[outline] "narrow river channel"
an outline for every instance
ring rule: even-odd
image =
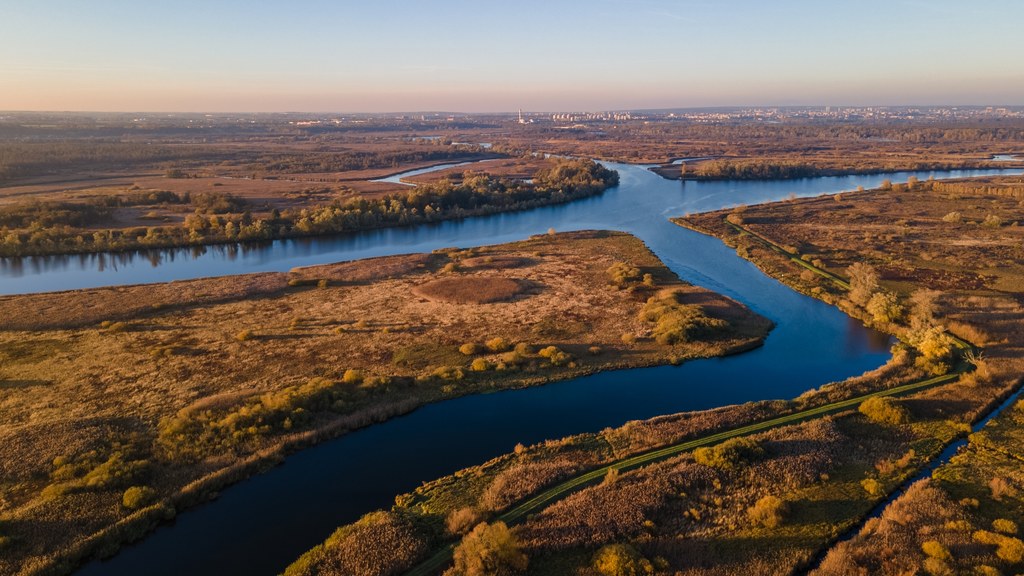
[[[34,292],[287,269],[297,266],[455,246],[466,247],[521,239],[547,230],[614,229],[637,234],[679,277],[738,299],[778,323],[763,347],[744,354],[671,366],[608,372],[534,388],[460,398],[434,404],[295,454],[277,468],[227,489],[217,500],[180,514],[177,519],[109,560],[89,564],[80,575],[275,574],[305,550],[323,540],[336,527],[375,509],[391,506],[394,496],[429,480],[509,451],[517,442],[529,443],[621,424],[629,420],[757,400],[794,397],[809,389],[875,368],[888,359],[889,337],[863,328],[833,308],[791,290],[761,273],[717,240],[670,224],[669,216],[734,206],[876,186],[883,180],[905,181],[909,176],[947,178],[1001,173],[997,170],[834,177],[774,182],[684,182],[664,180],[641,166],[607,164],[620,172],[621,184],[599,196],[564,205],[409,228],[388,229],[338,237],[279,241],[256,247],[216,247],[199,250],[173,250],[131,255],[102,255],[0,261],[0,293]]]

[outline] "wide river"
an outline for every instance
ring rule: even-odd
[[[661,367],[608,372],[533,388],[460,398],[437,403],[297,453],[272,470],[227,489],[217,500],[179,514],[177,519],[109,560],[88,564],[80,575],[275,574],[304,551],[323,540],[336,527],[373,510],[390,506],[395,496],[429,480],[507,452],[518,442],[527,444],[664,414],[764,399],[791,398],[811,388],[875,368],[888,359],[888,337],[862,327],[833,308],[791,290],[761,273],[718,241],[671,224],[668,217],[719,208],[878,186],[882,180],[905,181],[909,176],[947,178],[993,174],[1000,170],[908,173],[763,182],[683,182],[666,180],[637,165],[607,164],[620,172],[620,184],[599,196],[563,205],[408,228],[395,228],[337,237],[280,241],[260,246],[173,250],[131,255],[97,255],[0,261],[0,293],[24,293],[288,269],[297,266],[455,246],[466,247],[517,240],[549,230],[612,229],[635,233],[681,278],[733,297],[778,323],[762,348],[736,356]]]

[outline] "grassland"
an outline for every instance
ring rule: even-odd
[[[91,554],[107,553],[228,484],[255,473],[301,447],[445,398],[542,383],[601,370],[675,362],[744,350],[760,344],[771,324],[731,300],[681,282],[636,239],[621,233],[583,232],[540,236],[515,244],[375,259],[247,276],[0,298],[0,389],[0,440],[4,450],[0,488],[0,573],[35,574],[64,572]],[[656,313],[647,308],[648,299],[661,303]]]
[[[466,570],[466,554],[479,554],[483,523],[511,523],[511,545],[527,557],[529,574],[789,574],[813,567],[818,556],[950,443],[969,434],[971,425],[1018,387],[1022,367],[1021,288],[1012,281],[1021,273],[1020,234],[1014,219],[1023,190],[1018,179],[994,178],[904,186],[692,216],[679,223],[719,236],[772,275],[902,339],[890,363],[875,372],[813,391],[789,402],[758,403],[670,416],[527,447],[428,484],[396,499],[396,506],[344,527],[291,566],[290,574],[402,574],[448,543],[455,543],[456,573]],[[936,474],[945,496],[929,485],[916,486],[850,544],[840,544],[819,568],[822,574],[904,573],[1011,573],[1017,563],[1019,513],[1000,509],[1000,504],[1019,506],[1018,408],[971,438],[970,449]],[[856,402],[858,409],[782,426],[691,452],[676,453],[784,413],[781,424],[803,411],[953,370],[958,355],[975,369],[892,401]],[[617,465],[659,453],[658,445],[669,453],[637,469]],[[984,347],[984,352],[958,346],[943,330]],[[396,556],[387,552],[399,542],[411,553]],[[359,564],[359,558],[375,558],[373,565]],[[990,451],[975,462],[973,454]]]
[[[1019,177],[997,177],[959,181],[910,183],[867,192],[845,193],[829,197],[786,202],[690,217],[683,224],[716,233],[765,270],[802,291],[831,301],[852,313],[882,325],[892,324],[795,264],[800,259],[841,275],[859,262],[871,265],[877,273],[879,289],[899,296],[909,313],[929,301],[950,330],[985,347],[983,370],[965,379],[968,386],[949,399],[957,401],[946,409],[953,415],[973,404],[990,406],[1019,383],[1024,367],[1024,290],[1019,216],[1024,184]],[[1019,403],[976,434],[959,454],[887,507],[880,518],[870,520],[852,540],[838,544],[824,558],[814,574],[1008,574],[1018,572],[1024,555],[1015,528],[1020,519],[1019,435],[1021,407]],[[744,229],[788,247],[785,254],[767,248]],[[976,388],[979,381],[1001,384],[988,393]],[[915,335],[912,321],[904,333],[910,339]]]

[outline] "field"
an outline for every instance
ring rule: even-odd
[[[460,121],[399,118],[307,120],[270,115],[247,119],[216,117],[150,119],[151,124],[116,116],[85,125],[77,116],[36,119],[28,115],[10,115],[0,125],[0,257],[127,250],[248,241],[338,233],[518,209],[595,194],[616,182],[590,165],[587,183],[551,177],[565,156],[657,165],[652,169],[667,178],[732,179],[775,179],[846,173],[1024,165],[1024,160],[993,162],[991,157],[1024,152],[1024,127],[1011,120],[994,124],[949,121],[818,123],[795,120],[766,126],[743,123],[697,124],[667,118],[594,123],[571,128],[553,123],[519,125],[501,117],[468,117]],[[469,164],[408,178],[404,184],[377,181],[385,176],[434,165],[465,162]],[[703,159],[686,164],[684,172],[670,160],[685,157]],[[468,169],[476,174],[468,183],[463,177]]]
[[[1020,481],[1018,472],[1020,408],[1012,410],[971,438],[970,448],[936,473],[936,479],[913,488],[877,519],[868,522],[852,544],[833,544],[950,443],[969,434],[971,426],[1018,387],[1024,362],[1022,287],[1011,281],[1022,273],[1021,236],[1015,219],[1024,190],[1019,179],[1007,177],[947,182],[918,182],[886,189],[764,205],[688,217],[679,223],[719,236],[772,275],[902,339],[889,364],[874,372],[810,392],[789,402],[757,403],[670,416],[527,447],[399,496],[392,510],[373,513],[339,531],[293,564],[290,574],[402,574],[452,543],[456,573],[500,549],[508,569],[527,565],[530,574],[788,574],[814,568],[821,574],[912,573],[1009,573],[1024,557],[1016,535],[1019,513]],[[779,427],[660,460],[634,470],[615,466],[656,447],[685,444],[760,421],[957,370],[966,370],[960,377],[891,400],[862,401],[856,409]],[[540,510],[518,517],[516,507],[544,497],[546,488],[592,477],[591,469],[604,475],[551,498]],[[949,333],[984,348],[980,351],[959,344]],[[414,575],[438,571],[414,568]]]
[[[992,405],[1005,394],[989,395],[975,388],[979,381],[1000,383],[1003,390],[1018,387],[1024,367],[1024,299],[1022,237],[1018,223],[1024,183],[1018,176],[943,182],[915,182],[872,191],[780,203],[690,217],[683,224],[716,233],[768,272],[802,291],[829,300],[855,314],[883,325],[893,323],[883,306],[867,307],[836,291],[794,263],[793,257],[839,274],[848,274],[856,262],[867,263],[876,271],[878,289],[898,296],[908,316],[928,306],[951,331],[985,348],[979,370],[967,378],[959,406],[948,406],[948,415],[962,414],[970,422],[978,413],[964,410],[971,403]],[[970,438],[970,442],[956,457],[887,507],[880,518],[868,521],[853,540],[835,545],[814,574],[904,574],[922,570],[929,574],[1013,574],[1024,555],[1014,527],[1020,520],[1019,434],[1021,407],[1019,403]],[[786,256],[769,249],[741,230],[751,231],[786,247]],[[919,337],[911,317],[904,338]]]
[[[657,364],[730,353],[758,346],[771,324],[731,300],[682,283],[635,238],[621,233],[580,232],[534,237],[521,243],[349,262],[276,273],[0,298],[0,389],[0,443],[4,450],[0,488],[0,573],[38,574],[66,571],[85,556],[112,551],[188,505],[275,462],[298,448],[445,398],[535,384],[607,369]],[[663,303],[654,312],[647,299]]]

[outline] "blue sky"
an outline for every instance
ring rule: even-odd
[[[287,2],[216,0],[0,0],[0,110],[240,111],[512,111],[594,110],[727,105],[1024,104],[1024,3],[1015,0],[935,1],[920,0],[854,1],[526,0],[510,1],[294,0]]]

